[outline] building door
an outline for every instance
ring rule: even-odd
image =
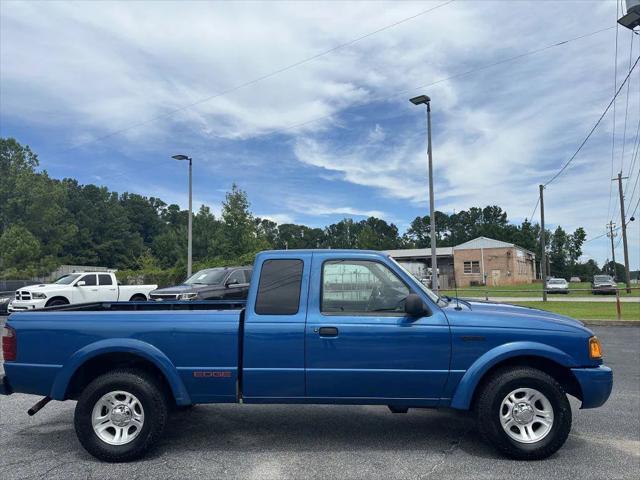
[[[495,269],[491,271],[492,279],[492,284],[493,286],[497,286],[500,285],[501,271],[496,269]]]

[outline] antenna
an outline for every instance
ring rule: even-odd
[[[461,308],[459,304],[458,290],[456,277],[455,266],[455,261],[454,259],[453,276],[454,286],[455,292],[456,306],[454,309],[458,311],[462,309]],[[452,249],[452,253],[455,246],[455,236],[454,229],[452,229],[451,232],[452,242],[453,244]],[[454,217],[456,213],[454,208],[453,213]]]

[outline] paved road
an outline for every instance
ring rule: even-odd
[[[553,302],[579,302],[602,303],[616,303],[616,296],[599,296],[583,297],[556,295],[548,295],[548,301]],[[542,297],[495,297],[489,296],[487,301],[511,303],[519,302],[541,302],[543,301]],[[640,304],[640,297],[620,297],[620,301],[623,303],[636,303]],[[486,301],[486,297],[469,297],[462,295],[460,298],[471,300],[477,300]]]
[[[239,405],[197,406],[191,411],[177,414],[170,420],[163,441],[150,457],[135,463],[111,465],[98,462],[83,450],[76,439],[72,424],[74,402],[52,402],[34,417],[27,417],[26,410],[38,399],[32,396],[14,395],[0,399],[0,479],[51,478],[164,478],[292,478],[364,478],[503,479],[508,478],[573,479],[636,478],[640,467],[640,327],[593,327],[603,341],[608,364],[615,370],[615,384],[612,399],[601,409],[579,411],[574,400],[574,428],[565,446],[552,458],[539,462],[517,462],[502,458],[480,441],[470,416],[450,411],[414,410],[406,414],[392,414],[384,407],[320,406],[259,406]]]

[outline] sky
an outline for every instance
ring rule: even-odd
[[[253,214],[280,222],[324,226],[348,216],[357,220],[373,215],[395,223],[403,232],[416,216],[429,214],[425,108],[412,105],[408,98],[425,93],[431,97],[433,136],[434,189],[436,209],[450,213],[475,206],[500,205],[517,224],[534,212],[539,184],[548,182],[574,153],[607,106],[640,52],[640,38],[616,24],[618,1],[527,1],[263,2],[147,1],[37,2],[0,1],[0,136],[14,137],[38,153],[41,167],[55,178],[68,177],[187,206],[187,166],[170,158],[178,152],[193,157],[195,205],[208,204],[215,214],[233,182],[248,192]],[[628,215],[636,208],[640,193],[636,138],[640,124],[640,65],[623,87],[613,107],[567,169],[545,189],[545,218],[550,229],[560,224],[569,232],[582,225],[591,239],[603,234],[609,219],[620,225],[618,189],[610,179],[622,170]],[[610,242],[605,236],[584,244],[584,258],[595,258],[601,265],[610,255]],[[628,227],[631,269],[640,267],[640,217]],[[615,252],[622,259],[621,243]]]

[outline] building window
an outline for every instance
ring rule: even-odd
[[[464,274],[480,274],[480,262],[478,261],[465,261],[464,264]]]

